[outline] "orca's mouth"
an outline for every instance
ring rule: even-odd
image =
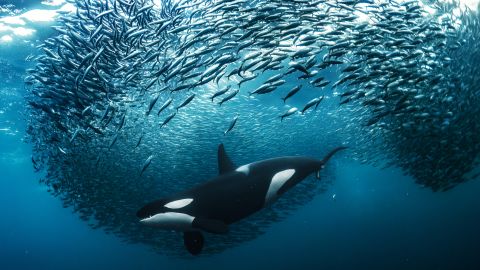
[[[138,221],[141,223],[145,223],[144,224],[149,222],[153,216],[147,216],[149,217],[142,218]]]
[[[153,225],[157,223],[158,223],[158,218],[165,215],[165,213],[156,213],[158,214],[154,214],[148,215],[140,219],[139,222],[145,225]]]

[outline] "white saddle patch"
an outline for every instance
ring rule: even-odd
[[[250,171],[250,164],[245,164],[247,165],[243,165],[237,168],[236,171],[238,172],[245,173],[243,174],[248,175]]]
[[[277,173],[273,176],[265,198],[265,205],[267,205],[273,202],[277,197],[277,193],[280,188],[295,174],[295,169],[286,169],[288,170],[284,170]]]
[[[187,199],[182,199],[173,201],[166,204],[163,206],[172,209],[177,209],[182,208],[190,204],[193,200],[192,198],[185,198]]]

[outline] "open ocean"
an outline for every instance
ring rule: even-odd
[[[145,240],[144,227],[127,222],[137,219],[134,210],[142,207],[142,193],[148,187],[120,181],[120,176],[111,177],[120,184],[110,186],[104,176],[115,172],[105,171],[94,189],[104,188],[110,192],[95,194],[94,199],[71,204],[65,203],[75,192],[55,193],[58,187],[41,181],[47,174],[46,169],[35,172],[32,160],[36,153],[27,131],[33,111],[27,109],[26,97],[32,95],[24,80],[36,63],[34,58],[39,52],[37,46],[56,33],[49,27],[57,24],[58,14],[47,19],[47,13],[37,13],[39,21],[20,15],[32,10],[68,10],[63,1],[46,1],[49,5],[35,1],[0,1],[0,64],[0,223],[0,270],[39,269],[59,270],[68,269],[290,269],[395,269],[480,270],[480,181],[473,179],[444,192],[435,192],[430,188],[415,182],[415,178],[402,172],[397,166],[386,167],[362,162],[352,157],[354,149],[349,148],[334,156],[322,172],[322,181],[330,182],[325,188],[293,203],[294,194],[307,189],[291,189],[275,210],[287,205],[293,206],[280,218],[268,221],[257,233],[245,232],[248,237],[238,236],[241,241],[227,244],[207,254],[195,257],[183,250],[182,239],[162,231],[152,244]],[[200,95],[185,109],[181,109],[170,123],[148,138],[152,145],[158,144],[152,164],[144,174],[137,176],[150,146],[138,151],[122,150],[127,142],[133,145],[138,141],[137,133],[121,136],[113,147],[98,149],[105,153],[120,153],[121,157],[108,168],[121,167],[138,177],[133,180],[143,184],[156,179],[161,168],[163,192],[188,188],[190,183],[199,183],[217,175],[216,145],[223,142],[231,158],[240,165],[266,158],[285,155],[305,155],[320,158],[332,148],[343,142],[343,137],[316,137],[307,132],[334,134],[343,123],[338,119],[330,123],[326,110],[339,106],[331,98],[321,103],[313,121],[287,118],[281,122],[277,115],[287,108],[271,109],[281,103],[280,98],[257,98],[254,108],[243,105],[249,100],[246,93],[244,99],[231,101],[220,115],[210,119],[204,110],[211,100],[199,101]],[[113,215],[81,217],[81,208],[101,212],[100,205],[112,208],[126,206],[125,210],[116,208]],[[240,116],[236,127],[224,137],[223,132],[234,115],[225,113],[237,110]],[[301,106],[311,100],[312,96],[295,96],[294,101]],[[75,196],[88,196],[89,188],[76,190]],[[267,209],[254,215],[259,221],[271,211]],[[105,223],[97,228],[90,223],[92,217]],[[69,164],[76,169],[77,163],[51,164],[63,169]],[[178,245],[161,244],[164,238],[169,241],[178,239]],[[138,156],[140,161],[125,162],[129,155]],[[259,110],[274,110],[275,119]],[[140,114],[142,118],[149,101],[144,101]],[[166,118],[167,114],[155,120],[159,125]],[[257,221],[250,220],[247,228],[253,228]],[[310,183],[318,181],[311,176],[304,180]],[[27,24],[20,24],[11,18],[23,19]],[[230,229],[240,231],[244,222]],[[152,191],[144,201],[149,201],[156,192]],[[107,164],[106,157],[102,156],[99,164]],[[169,132],[167,137],[159,137],[162,131]],[[176,105],[187,95],[174,100]],[[262,83],[248,86],[253,90]],[[129,199],[136,202],[129,209]],[[286,85],[292,86],[295,82],[287,80]],[[135,225],[135,234],[128,229]],[[129,126],[129,131],[139,127]],[[160,163],[163,156],[167,161]]]

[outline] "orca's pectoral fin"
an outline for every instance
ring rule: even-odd
[[[222,174],[230,172],[234,170],[235,168],[234,164],[233,163],[228,156],[224,148],[223,144],[220,144],[218,147],[218,164],[219,174]]]
[[[194,228],[197,228],[205,231],[210,233],[219,234],[223,234],[228,232],[228,225],[222,221],[218,220],[205,218],[197,217],[193,220],[192,224]]]
[[[185,248],[193,255],[197,255],[202,251],[204,244],[204,238],[201,232],[197,231],[187,231],[183,233],[183,235]]]

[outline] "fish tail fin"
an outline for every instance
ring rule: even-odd
[[[244,78],[241,73],[242,72],[243,64],[242,64],[237,73],[237,75],[243,79]]]

